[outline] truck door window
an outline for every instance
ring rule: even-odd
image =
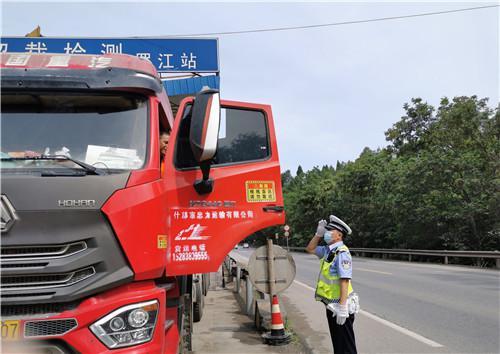
[[[217,151],[212,165],[224,165],[255,161],[266,159],[270,156],[270,148],[266,118],[264,112],[256,110],[243,109],[223,107],[221,111],[221,122],[219,130],[218,143]],[[180,126],[176,149],[176,161],[175,163],[177,168],[187,168],[196,167],[197,163],[193,157],[189,143],[190,108],[187,108],[183,117]]]

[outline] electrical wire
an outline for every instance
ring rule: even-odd
[[[431,16],[470,11],[499,7],[500,5],[488,5],[484,6],[439,11],[414,14],[397,16],[385,17],[360,20],[337,22],[321,24],[316,24],[299,26],[281,27],[262,29],[256,29],[233,31],[221,32],[199,33],[169,35],[169,37],[191,37],[202,36],[225,35],[233,35],[254,33],[271,32],[296,30],[326,27],[338,26],[355,24],[385,21],[420,17]]]

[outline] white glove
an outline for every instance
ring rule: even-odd
[[[325,220],[321,220],[318,222],[318,226],[316,232],[316,236],[321,237],[323,237],[326,231],[325,226],[327,225],[327,221]]]
[[[356,314],[358,313],[360,309],[359,300],[359,296],[355,293],[351,293],[348,298],[348,308],[349,314]]]
[[[328,310],[332,312],[332,317],[334,317],[336,313],[335,305],[334,303],[330,303],[326,306],[327,310]]]
[[[347,304],[343,304],[345,305],[338,303],[340,304],[336,304],[336,321],[337,325],[344,325],[344,324],[346,320],[348,316],[349,318],[348,308]]]

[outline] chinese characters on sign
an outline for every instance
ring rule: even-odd
[[[167,235],[157,235],[157,248],[160,249],[166,249],[168,244],[168,239]]]
[[[189,202],[189,206],[192,207],[220,207],[231,208],[236,206],[236,201],[227,200],[221,201],[222,200],[216,201],[196,200],[190,200]]]
[[[62,56],[51,56],[49,61],[46,66],[49,67],[67,67],[69,66],[69,62],[71,57],[68,55],[64,55],[66,56],[60,55]]]
[[[275,202],[276,200],[275,186],[274,181],[246,181],[246,192],[247,202]]]
[[[103,49],[101,49],[101,53],[104,54],[121,54],[122,52],[122,43],[118,43],[117,45],[113,44],[109,44],[103,43],[101,45]]]
[[[82,47],[80,43],[78,42],[76,42],[72,47],[70,42],[67,42],[65,48],[64,47],[65,54],[85,54],[86,52],[86,50]]]
[[[25,66],[29,60],[30,56],[29,54],[13,54],[9,56],[5,64],[7,66]]]
[[[198,208],[194,208],[178,209],[172,210],[170,215],[174,225],[185,225],[173,232],[174,236],[172,247],[172,259],[177,262],[188,261],[208,261],[209,257],[207,247],[212,244],[211,236],[214,236],[210,232],[211,228],[209,226],[215,223],[226,223],[229,221],[238,222],[255,219],[256,217],[254,210],[242,209],[222,209],[226,203],[223,201],[203,201],[203,203],[197,201],[190,201],[194,204],[197,204]],[[208,205],[219,205],[218,209],[200,209],[208,206],[204,203],[208,203]],[[230,205],[234,205],[232,201],[225,201]]]
[[[165,39],[115,38],[51,38],[5,37],[0,41],[0,52],[42,54],[46,53],[61,54],[92,54],[96,55],[115,54],[128,54],[150,61],[161,72],[218,72],[218,46],[217,39],[194,39],[172,38]]]
[[[254,212],[251,210],[214,210],[210,211],[204,210],[190,210],[185,211],[177,210],[173,213],[174,220],[215,220],[238,219],[254,219]]]
[[[183,245],[185,246],[177,245],[175,246],[173,254],[173,260],[178,262],[183,261],[205,261],[210,259],[206,250],[206,246],[203,242],[202,244],[192,245]]]
[[[31,53],[38,53],[38,54],[42,53],[47,52],[47,48],[45,43],[41,42],[36,42],[36,43],[32,41],[33,42],[28,43],[25,48],[25,51]]]
[[[33,54],[23,53],[7,53],[2,56],[2,62],[7,67],[18,67],[27,66],[31,58],[36,58],[37,63],[41,63],[43,67],[52,68],[69,67],[70,63],[75,57],[71,55],[59,55],[47,54],[42,56],[47,60],[39,61],[40,57]],[[86,64],[89,68],[105,68],[111,66],[113,59],[112,57],[98,56],[88,56],[86,58],[88,65]],[[82,64],[80,60],[78,64]]]
[[[197,57],[191,53],[190,52],[189,57],[185,54],[187,53],[183,53],[181,57],[181,67],[191,69],[196,69],[196,59]]]

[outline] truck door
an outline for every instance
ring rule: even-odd
[[[221,101],[221,114],[216,153],[210,164],[211,191],[196,191],[194,183],[202,178],[202,172],[195,159],[189,141],[191,111],[193,107],[193,99],[186,99],[180,105],[172,132],[166,159],[167,165],[164,177],[167,187],[168,207],[167,226],[169,230],[169,240],[167,248],[167,275],[176,275],[217,271],[226,254],[241,240],[257,231],[270,226],[283,224],[285,219],[277,144],[271,109],[268,105],[254,104],[230,101]]]

